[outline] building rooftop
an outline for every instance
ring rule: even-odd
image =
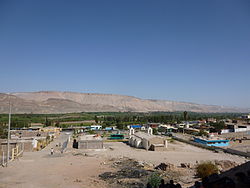
[[[79,140],[102,140],[101,136],[95,135],[81,135],[80,137],[79,135]]]
[[[136,136],[142,139],[145,138],[146,139],[150,139],[158,137],[158,138],[162,138],[162,137],[154,135],[151,135],[147,133],[141,132],[137,132],[133,135]]]

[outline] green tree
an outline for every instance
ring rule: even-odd
[[[95,119],[95,123],[98,124],[99,120],[98,122],[98,117],[96,116],[93,118]]]
[[[188,112],[186,111],[184,111],[183,114],[184,120],[187,121],[188,116]]]
[[[156,128],[153,128],[153,135],[156,135],[158,131],[157,130]]]
[[[56,121],[55,123],[55,127],[60,127],[60,125],[59,121]]]
[[[218,121],[220,122],[214,122],[216,123],[211,122],[210,125],[211,126],[213,127],[215,132],[219,132],[223,129],[225,128],[225,123],[222,121]]]
[[[51,126],[52,122],[48,120],[47,116],[46,115],[45,122],[45,127]]]
[[[0,124],[0,138],[2,139],[6,139],[8,134],[7,130],[7,126],[4,124]]]

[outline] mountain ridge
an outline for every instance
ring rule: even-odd
[[[201,104],[166,100],[148,99],[142,99],[137,97],[124,95],[112,94],[90,93],[71,92],[49,91],[38,91],[34,92],[16,92],[10,93],[11,97],[11,101],[13,106],[12,113],[39,113],[43,114],[56,113],[87,112],[129,112],[127,111],[136,112],[170,111],[182,111],[205,112],[240,112],[244,113],[250,111],[250,109],[246,108],[232,107],[212,105]],[[8,104],[9,99],[8,94],[4,93],[0,93],[0,113],[8,113]]]

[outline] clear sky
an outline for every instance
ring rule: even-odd
[[[250,107],[250,0],[244,0],[181,0],[164,0],[160,1],[132,0],[102,0],[98,1],[68,0],[0,0],[0,92],[34,91],[47,90],[121,94],[134,96],[147,99],[162,99],[210,104],[246,107]]]

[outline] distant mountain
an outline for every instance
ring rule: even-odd
[[[250,109],[246,109],[234,107],[230,107],[211,105],[207,105],[184,102],[179,102],[164,100],[147,100],[129,96],[108,94],[81,93],[73,92],[64,92],[44,91],[39,92],[28,92],[12,93],[11,96],[12,109],[13,113],[39,113],[43,114],[54,113],[86,112],[125,112],[129,111],[134,112],[166,111],[181,111],[206,112],[249,112]],[[8,113],[9,106],[9,102],[8,95],[4,93],[0,93],[0,113]]]

